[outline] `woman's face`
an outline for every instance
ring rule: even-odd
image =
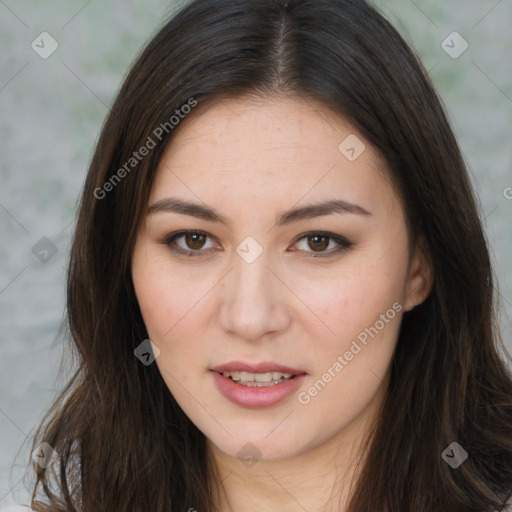
[[[429,291],[425,259],[419,251],[409,252],[406,224],[400,201],[389,182],[382,177],[386,170],[376,151],[350,125],[313,102],[290,98],[252,99],[248,97],[221,101],[183,121],[160,163],[149,201],[150,212],[141,228],[134,250],[132,272],[136,294],[150,339],[161,351],[155,362],[164,380],[180,407],[216,448],[230,457],[282,460],[303,454],[335,439],[350,441],[375,414],[383,395],[403,313],[423,300]]]

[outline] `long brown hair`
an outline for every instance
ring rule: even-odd
[[[391,180],[400,194],[413,236],[424,235],[435,274],[434,288],[424,303],[405,314],[392,363],[390,385],[365,465],[350,502],[349,512],[483,512],[501,508],[512,488],[512,377],[499,353],[503,348],[496,323],[492,272],[486,242],[466,167],[438,96],[423,66],[389,22],[364,0],[196,0],[189,3],[161,28],[137,59],[124,82],[104,124],[83,189],[68,271],[67,308],[71,348],[78,364],[76,372],[43,421],[34,439],[34,447],[44,441],[55,449],[59,458],[47,470],[34,463],[36,478],[32,500],[33,510],[49,512],[80,511],[181,512],[191,509],[213,512],[211,489],[215,489],[216,469],[210,466],[205,437],[185,415],[168,390],[155,365],[145,366],[134,356],[134,350],[147,336],[131,280],[131,257],[159,159],[175,132],[172,117],[185,106],[253,92],[264,97],[277,93],[314,98],[350,121],[387,160]],[[457,470],[450,467],[440,455],[455,440],[470,456]],[[145,157],[133,157],[142,146],[152,146]]]

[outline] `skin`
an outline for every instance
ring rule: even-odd
[[[343,510],[359,471],[358,460],[364,461],[363,441],[374,424],[385,394],[391,360],[403,313],[424,301],[432,287],[432,270],[422,246],[410,247],[404,212],[379,154],[349,123],[312,100],[278,97],[258,98],[245,96],[221,101],[197,110],[181,123],[160,162],[148,205],[171,196],[209,206],[230,220],[229,226],[172,212],[151,212],[140,228],[133,255],[132,273],[136,294],[151,341],[162,351],[155,362],[169,389],[185,413],[206,436],[213,461],[220,471],[225,497],[219,503],[221,510],[261,511]],[[308,404],[300,403],[296,393],[272,407],[254,410],[231,403],[215,388],[210,368],[234,360],[251,362],[274,361],[308,373],[299,391],[307,391],[349,348],[358,335],[372,325],[396,303],[403,307]],[[278,228],[275,220],[282,211],[328,199],[342,199],[363,207],[370,215],[342,213],[301,220]],[[208,238],[179,237],[174,243],[183,249],[203,251],[203,256],[175,255],[163,241],[170,234],[183,230],[200,230],[208,233]],[[355,134],[367,149],[352,163],[337,148],[349,134]],[[255,239],[264,251],[254,262],[248,263],[235,252],[238,245],[249,236]],[[327,239],[301,238],[310,231],[324,231],[347,238],[353,245],[336,254],[337,242]],[[250,441],[261,453],[261,459],[250,468],[237,457],[238,451]]]

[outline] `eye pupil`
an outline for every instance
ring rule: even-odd
[[[324,250],[328,247],[329,243],[329,237],[328,237],[317,235],[313,236],[308,237],[309,240],[313,240],[313,246],[309,246],[313,249],[317,249]]]
[[[204,243],[204,235],[197,233],[193,233],[191,234],[187,234],[186,236],[186,240],[187,246],[188,246],[193,249],[200,249]],[[199,247],[194,246],[198,243]],[[191,242],[189,241],[192,240]]]

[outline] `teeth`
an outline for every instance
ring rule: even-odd
[[[261,387],[275,384],[290,379],[293,375],[288,373],[274,372],[260,373],[256,373],[233,371],[226,371],[221,374],[225,377],[230,378],[240,384],[250,386],[256,386]]]
[[[240,372],[240,380],[247,382],[254,382],[255,380],[255,374],[250,373],[246,372]]]

